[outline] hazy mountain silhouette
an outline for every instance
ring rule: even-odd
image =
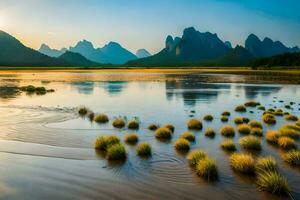
[[[38,51],[42,53],[51,57],[58,57],[65,53],[68,50],[65,48],[60,49],[62,50],[52,49],[47,45],[45,44],[42,44]]]
[[[269,38],[263,38],[265,39],[261,41],[256,35],[252,34],[250,34],[246,40],[245,43],[245,47],[253,56],[258,57],[267,57],[280,54],[292,52],[299,52],[299,48],[297,47],[289,48],[287,47],[279,41],[274,41]]]
[[[277,55],[270,57],[258,59],[254,61],[251,65],[256,67],[261,66],[273,67],[274,66],[300,66],[300,53],[284,53],[286,54]]]
[[[77,66],[91,67],[92,66],[99,66],[100,64],[89,60],[80,54],[78,53],[67,51],[65,53],[58,57],[63,60],[64,60],[69,63],[72,63],[72,65]]]
[[[151,54],[145,49],[140,49],[138,50],[137,50],[136,54],[135,54],[137,58],[145,58],[151,56]]]

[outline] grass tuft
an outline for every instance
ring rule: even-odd
[[[279,130],[279,132],[280,136],[287,137],[289,137],[293,139],[299,139],[300,135],[299,133],[300,131],[300,127],[297,126],[293,124],[289,124],[282,126]]]
[[[244,123],[243,118],[244,117],[236,117],[234,120],[235,125],[236,124],[240,124]]]
[[[267,113],[265,114],[264,114],[262,118],[265,123],[268,124],[275,124],[276,123],[276,119],[274,115],[272,114]]]
[[[222,115],[220,119],[222,122],[227,122],[228,120],[228,116]]]
[[[131,144],[136,144],[138,141],[138,135],[134,133],[128,133],[130,134],[126,134],[124,140],[126,143]]]
[[[83,116],[87,114],[88,112],[88,108],[84,107],[80,107],[78,111],[79,115]]]
[[[259,137],[263,136],[263,130],[261,128],[255,127],[256,128],[251,128],[250,134],[255,136],[259,136]]]
[[[123,128],[125,125],[125,120],[122,118],[118,118],[114,120],[112,124],[115,128]]]
[[[221,148],[227,151],[236,151],[236,147],[233,140],[227,139],[225,140],[221,143]]]
[[[268,142],[272,144],[276,144],[278,143],[279,133],[278,131],[271,130],[267,131],[266,136],[267,143]]]
[[[243,105],[239,105],[235,107],[235,111],[238,112],[246,112],[247,111],[245,106]]]
[[[223,126],[220,130],[220,132],[223,136],[228,137],[233,137],[235,135],[235,131],[233,127],[228,125]]]
[[[278,146],[283,149],[287,150],[291,149],[295,149],[296,147],[296,143],[294,139],[287,137],[279,137],[278,142]]]
[[[98,123],[107,123],[109,120],[108,116],[104,114],[98,114],[100,115],[96,115],[94,118],[94,121]]]
[[[198,164],[199,161],[207,157],[207,153],[204,151],[200,149],[197,149],[192,151],[186,156],[188,157],[186,157],[190,165],[194,167]]]
[[[258,110],[262,110],[265,111],[267,109],[263,106],[258,106],[257,108]]]
[[[286,120],[291,121],[297,121],[298,119],[298,117],[294,115],[290,114],[288,115],[286,115],[285,118]]]
[[[128,123],[128,128],[131,129],[138,129],[139,127],[139,122],[137,120],[133,120]]]
[[[289,193],[289,188],[288,183],[285,177],[284,177],[279,173],[275,171],[266,171],[258,174],[257,178],[257,182],[256,182],[260,190],[268,192],[272,194],[281,195],[285,195]]]
[[[125,160],[126,158],[126,151],[125,147],[122,144],[118,143],[120,144],[115,144],[108,147],[106,157],[109,160]]]
[[[234,170],[241,173],[246,174],[253,174],[255,169],[255,162],[253,158],[250,154],[239,153],[235,153],[230,156],[230,165],[233,169]]]
[[[270,171],[271,173],[271,171],[275,172],[273,171],[278,171],[278,167],[276,161],[273,157],[260,157],[262,158],[258,158],[255,165],[255,168],[258,173],[261,172],[266,171]]]
[[[172,124],[168,124],[164,126],[164,127],[169,129],[173,134],[175,130],[175,128]]]
[[[251,130],[251,127],[249,125],[245,124],[242,124],[238,125],[237,129],[239,133],[244,134],[250,134]]]
[[[261,150],[261,143],[259,139],[255,136],[249,135],[251,136],[247,136],[243,137],[239,140],[240,144],[244,149],[253,150]]]
[[[181,151],[189,151],[190,147],[190,145],[189,141],[183,138],[179,138],[175,143],[174,147],[175,147],[176,150]]]
[[[224,116],[230,116],[232,114],[228,111],[225,111],[221,114]]]
[[[94,144],[95,149],[102,150],[102,151],[106,151],[109,146],[120,143],[120,139],[116,136],[100,136],[96,138],[95,145]]]
[[[244,105],[247,107],[255,107],[259,105],[260,105],[260,103],[255,101],[248,101],[250,102],[246,102]]]
[[[208,181],[214,181],[218,178],[218,174],[217,165],[215,161],[209,158],[205,158],[201,160],[200,160],[196,166],[196,171],[198,175],[202,177]]]
[[[184,132],[180,137],[185,139],[189,141],[190,142],[194,142],[195,140],[195,135],[193,133],[189,132]]]
[[[262,130],[263,127],[261,122],[255,120],[251,120],[249,123],[249,124],[251,127],[252,128],[261,128]]]
[[[206,121],[212,121],[213,120],[213,116],[211,115],[205,115],[203,119]]]
[[[201,121],[197,119],[192,119],[188,121],[187,125],[188,129],[195,130],[201,130],[203,126]]]
[[[144,143],[140,143],[137,147],[136,152],[137,150],[137,155],[145,157],[148,157],[152,155],[152,149],[150,144],[146,142],[142,142]]]
[[[156,131],[154,130],[158,129],[159,126],[155,124],[150,124],[148,127],[149,130]]]
[[[300,151],[292,150],[290,151],[289,151],[283,154],[282,157],[285,162],[293,166],[300,166]]]
[[[213,128],[207,128],[205,131],[205,136],[210,137],[214,137],[216,133],[215,132]]]
[[[155,132],[155,137],[159,139],[170,139],[172,137],[172,133],[171,130],[165,127],[161,127],[163,128],[158,128]]]

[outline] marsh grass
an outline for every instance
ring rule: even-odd
[[[279,133],[278,131],[270,130],[268,130],[266,134],[266,138],[267,142],[271,143],[272,144],[276,144],[278,143]]]
[[[188,129],[195,130],[201,130],[203,126],[201,121],[197,119],[192,119],[188,121],[187,125]]]
[[[159,128],[159,126],[155,124],[150,124],[148,127],[148,129],[154,131]]]
[[[287,179],[278,172],[276,171],[266,171],[259,173],[257,177],[257,181],[256,182],[260,190],[268,192],[272,194],[281,195],[287,195],[289,192],[289,188],[288,184]]]
[[[297,121],[298,119],[298,117],[294,115],[288,114],[290,115],[286,115],[284,118],[289,121]]]
[[[279,129],[279,133],[281,137],[289,137],[293,139],[299,139],[300,135],[300,127],[295,126],[297,125],[290,124],[288,124],[283,126]]]
[[[221,127],[220,132],[223,136],[228,137],[234,137],[235,133],[235,131],[233,127],[228,125],[224,125],[226,126]]]
[[[132,120],[128,122],[128,128],[131,129],[135,129],[133,130],[138,129],[139,129],[139,122],[136,120]]]
[[[83,116],[87,114],[89,110],[87,109],[89,108],[84,107],[80,107],[78,111],[79,115]]]
[[[88,115],[89,120],[91,121],[95,120],[94,119],[95,114],[93,112],[89,112]]]
[[[174,147],[175,147],[176,150],[181,151],[185,151],[183,152],[189,151],[190,147],[190,145],[189,141],[183,138],[179,138],[175,143]]]
[[[251,127],[249,125],[245,124],[242,124],[238,125],[237,129],[239,133],[244,134],[250,134],[251,130]]]
[[[252,128],[261,128],[262,130],[263,127],[261,122],[255,120],[251,120],[249,123],[249,124],[251,127]]]
[[[272,157],[268,156],[270,157],[261,157],[257,159],[255,166],[256,172],[259,173],[264,171],[275,172],[273,171],[278,171],[278,166],[276,160]]]
[[[133,145],[137,143],[138,141],[138,135],[134,133],[128,133],[130,134],[126,134],[124,140],[126,143]]]
[[[260,105],[260,103],[255,101],[249,101],[244,104],[246,107],[255,107],[259,105]]]
[[[211,138],[215,136],[216,133],[215,132],[213,128],[207,128],[205,131],[205,136],[210,137],[211,137]]]
[[[246,112],[247,110],[245,106],[243,105],[239,105],[235,107],[235,111],[238,112]]]
[[[124,119],[122,118],[118,118],[114,120],[112,124],[115,128],[123,128],[125,125],[126,124]]]
[[[183,138],[189,141],[190,142],[194,142],[195,140],[195,135],[191,132],[185,132],[179,137],[182,138]]]
[[[262,110],[265,111],[267,109],[263,106],[258,106],[257,108],[258,110]]]
[[[224,116],[230,116],[232,114],[228,111],[225,111],[221,114]]]
[[[175,129],[174,125],[170,124],[166,124],[164,127],[169,129],[173,134],[175,130]]]
[[[230,157],[230,165],[234,171],[245,174],[249,174],[250,175],[254,173],[255,169],[255,162],[253,158],[250,154],[238,153],[233,153]]]
[[[107,123],[109,120],[108,116],[104,114],[99,114],[94,117],[94,121],[98,123]]]
[[[243,137],[239,140],[240,144],[244,149],[251,150],[261,150],[261,143],[259,139],[255,136],[249,135],[251,136],[247,136]]]
[[[136,152],[137,150],[137,155],[144,157],[150,157],[152,154],[152,149],[150,144],[146,142],[142,142],[144,143],[140,143],[137,147]]]
[[[160,127],[162,128],[158,128],[155,132],[155,136],[157,139],[161,139],[166,140],[171,139],[172,135],[172,134],[171,130],[165,127]]]
[[[300,166],[300,151],[294,150],[290,150],[292,151],[289,151],[283,154],[282,157],[285,162],[293,166]]]
[[[125,160],[126,158],[126,150],[124,146],[121,144],[120,143],[111,145],[107,148],[107,152],[106,157],[108,160]]]
[[[288,150],[297,148],[296,147],[296,143],[294,139],[287,137],[279,137],[278,142],[278,146],[283,149]]]
[[[236,117],[234,120],[235,125],[236,124],[240,124],[244,123],[243,117]]]
[[[221,144],[222,145],[220,145],[223,150],[233,152],[231,151],[236,151],[236,147],[234,141],[229,139],[224,140]]]
[[[99,150],[106,151],[109,146],[120,143],[120,139],[116,136],[100,136],[96,138],[94,147]]]
[[[186,157],[190,166],[195,167],[198,163],[201,160],[207,157],[207,153],[204,151],[200,149],[196,149],[196,150],[191,151]]]
[[[261,128],[255,127],[253,128],[251,128],[250,134],[256,136],[262,137],[263,135],[263,130]]]
[[[272,114],[267,113],[265,114],[264,114],[262,118],[265,123],[268,124],[275,124],[276,123],[276,119],[274,115]]]
[[[203,178],[208,181],[213,181],[217,180],[218,176],[218,171],[216,161],[209,158],[205,158],[201,160],[200,160],[196,166],[196,170],[197,174]]]
[[[229,120],[227,116],[223,115],[222,115],[220,119],[222,122],[228,122],[228,120]]]
[[[211,115],[205,115],[203,119],[206,121],[212,121],[213,120],[213,116]]]

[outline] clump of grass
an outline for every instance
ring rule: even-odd
[[[92,112],[91,111],[88,115],[89,120],[91,121],[95,120],[94,119],[95,114]]]
[[[299,135],[300,128],[295,125],[291,124],[289,124],[282,126],[279,130],[279,132],[280,136],[287,137],[289,137],[293,139],[298,139],[300,134]]]
[[[223,136],[228,137],[233,137],[235,135],[235,131],[233,127],[228,125],[224,126],[220,129],[220,132]]]
[[[243,117],[243,123],[247,123],[251,120],[249,118]]]
[[[128,133],[130,134],[126,134],[124,139],[126,143],[131,144],[136,144],[138,141],[138,135],[134,133]]]
[[[204,151],[200,149],[197,149],[192,151],[186,156],[188,157],[186,157],[190,165],[194,167],[198,164],[199,161],[207,157],[207,153]]]
[[[261,110],[265,111],[266,110],[264,106],[258,106],[257,109],[259,110]]]
[[[211,115],[205,115],[203,119],[206,121],[212,121],[213,120],[213,116]]]
[[[272,144],[277,144],[279,136],[279,132],[278,131],[271,130],[267,131],[266,136],[267,143],[268,142]]]
[[[289,150],[290,149],[294,149],[296,148],[296,144],[295,140],[291,139],[293,138],[285,137],[279,137],[278,142],[278,146],[283,149]]]
[[[285,118],[286,120],[293,121],[297,121],[298,119],[298,117],[294,115],[290,114],[288,115],[286,115]]]
[[[225,111],[221,114],[224,116],[230,116],[232,114],[228,111]]]
[[[291,109],[291,107],[292,106],[288,105],[283,106],[287,109]]]
[[[102,151],[106,151],[109,146],[120,143],[120,139],[116,136],[100,136],[96,138],[95,145],[94,144],[95,149],[102,150]]]
[[[244,123],[243,118],[244,117],[236,117],[234,120],[235,124],[240,124]]]
[[[221,148],[227,151],[236,151],[236,147],[233,140],[227,139],[225,140],[221,143]]]
[[[175,128],[172,124],[168,124],[164,126],[164,127],[169,129],[173,134],[175,130]]]
[[[136,152],[137,150],[137,155],[145,157],[148,157],[152,155],[152,149],[150,144],[146,142],[142,142],[144,143],[140,143],[137,147]]]
[[[285,177],[284,177],[279,173],[276,171],[265,171],[260,173],[259,173],[257,177],[257,182],[256,182],[260,190],[268,192],[273,194],[280,195],[285,195],[289,193],[289,188],[288,183]]]
[[[125,125],[125,120],[122,118],[118,118],[114,120],[112,124],[115,128],[123,128]]]
[[[108,116],[104,114],[98,114],[100,115],[96,115],[94,118],[94,121],[98,123],[107,123],[109,120]]]
[[[176,150],[181,151],[189,151],[190,147],[190,145],[189,141],[183,138],[179,138],[175,143],[174,147],[175,147]]]
[[[203,126],[201,121],[197,119],[192,119],[188,121],[187,125],[188,129],[195,130],[201,130]]]
[[[278,109],[276,110],[275,110],[274,114],[277,116],[283,116],[284,114],[283,115],[283,110],[279,109]]]
[[[201,160],[200,160],[196,166],[196,171],[198,175],[204,178],[209,181],[213,181],[217,179],[218,178],[218,174],[217,165],[215,161],[209,158],[205,158]]]
[[[159,139],[170,139],[172,137],[172,133],[171,130],[165,127],[161,127],[163,128],[158,128],[155,132],[155,137]]]
[[[129,129],[138,129],[139,127],[139,122],[136,120],[131,120],[133,121],[129,121],[128,126]]]
[[[300,126],[300,120],[299,120],[295,123],[299,128]]]
[[[293,166],[300,166],[300,151],[292,150],[290,151],[289,151],[283,154],[282,157],[285,162]]]
[[[273,171],[273,172],[278,170],[278,167],[275,159],[274,158],[269,156],[270,157],[262,157],[257,159],[255,166],[256,171],[259,173],[259,172],[268,171]]]
[[[237,129],[239,133],[244,134],[250,134],[251,130],[251,127],[249,125],[245,124],[242,124],[238,125]]]
[[[249,124],[251,127],[252,128],[261,128],[262,130],[263,127],[261,122],[255,120],[251,120],[249,123]]]
[[[268,124],[275,124],[276,123],[276,119],[274,115],[272,114],[267,113],[263,115],[263,121]]]
[[[216,133],[215,132],[213,128],[207,128],[205,131],[205,136],[210,137],[214,137]]]
[[[294,130],[300,132],[300,126],[296,124],[286,124],[284,125],[280,128],[285,128]]]
[[[227,122],[228,121],[228,117],[224,115],[222,115],[220,119],[221,119],[222,122]]]
[[[256,136],[261,136],[259,137],[263,136],[263,130],[261,128],[255,127],[256,128],[251,128],[250,134]]]
[[[88,108],[84,107],[80,107],[78,111],[79,115],[83,116],[87,114],[88,112]]]
[[[150,124],[148,127],[148,129],[154,131],[154,130],[158,129],[159,126],[155,124]]]
[[[118,143],[120,144],[115,144],[108,147],[106,157],[109,160],[125,160],[126,158],[126,151],[125,147],[122,144]]]
[[[195,135],[193,133],[189,132],[184,132],[180,137],[185,139],[191,142],[194,142],[195,140]]]
[[[251,136],[246,136],[241,138],[239,142],[240,142],[240,144],[244,149],[253,150],[261,150],[261,143],[259,139],[260,138],[258,138],[254,136],[250,135]]]
[[[235,107],[235,111],[238,112],[246,112],[247,111],[245,106],[243,105],[239,105]]]
[[[255,107],[259,105],[260,105],[260,103],[255,101],[249,101],[244,104],[246,107]]]
[[[253,174],[255,169],[255,162],[251,155],[249,154],[239,153],[235,153],[230,156],[230,165],[233,169],[234,170],[241,173],[246,174]]]

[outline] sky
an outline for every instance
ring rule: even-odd
[[[58,48],[73,46],[79,41],[85,39],[91,41],[95,47],[101,47],[110,41],[117,41],[124,47],[133,52],[143,47],[152,53],[157,52],[163,48],[167,35],[181,36],[184,28],[193,26],[201,32],[208,32],[216,33],[224,41],[229,40],[234,45],[239,44],[243,45],[246,38],[251,32],[262,38],[267,37],[280,41],[289,46],[300,45],[300,0],[294,0],[190,0],[124,0],[0,0],[0,29],[9,33],[31,48],[38,49],[42,43],[46,43],[52,48]]]

